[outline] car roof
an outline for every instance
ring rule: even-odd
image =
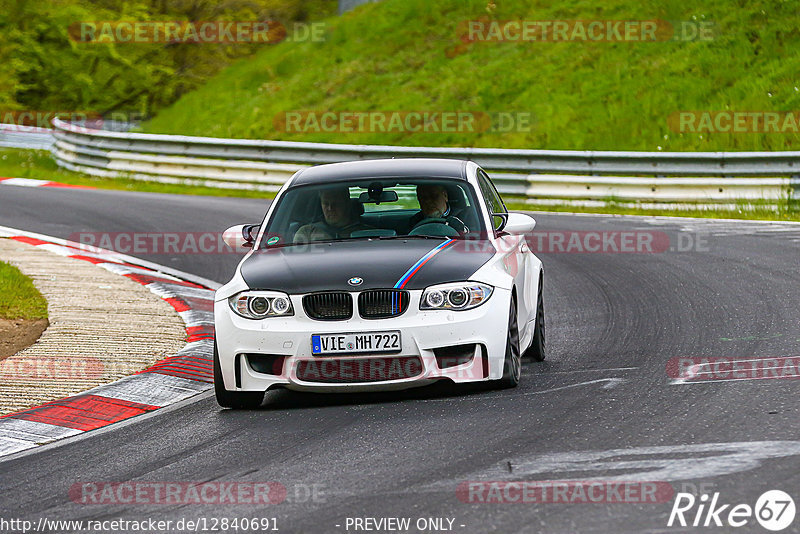
[[[466,171],[467,161],[450,159],[406,158],[355,161],[321,165],[307,168],[295,174],[290,186],[305,185],[316,183],[328,183],[371,178],[446,178],[467,180]]]

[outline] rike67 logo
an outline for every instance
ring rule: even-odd
[[[735,505],[719,502],[719,492],[715,492],[709,501],[709,494],[702,494],[698,500],[692,493],[678,493],[668,520],[667,526],[720,527],[727,527],[738,528],[749,524],[753,518],[764,528],[771,531],[780,531],[785,529],[793,523],[796,511],[795,504],[791,496],[780,490],[771,490],[762,494],[757,500],[754,507],[744,503]]]

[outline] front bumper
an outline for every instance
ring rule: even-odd
[[[295,316],[254,320],[242,318],[230,310],[227,299],[215,303],[216,342],[225,389],[231,391],[264,391],[278,387],[296,390],[324,392],[394,390],[420,386],[444,379],[457,383],[485,381],[502,377],[505,350],[510,291],[496,287],[491,297],[482,305],[467,311],[419,311],[420,290],[410,291],[410,302],[407,311],[399,317],[369,320],[355,316],[349,320],[333,321],[312,320],[303,312],[302,295],[291,295]],[[311,334],[328,334],[387,331],[398,329],[401,333],[401,350],[398,354],[311,355]],[[443,348],[474,344],[473,358],[463,364],[440,368],[436,356]],[[374,369],[375,359],[390,360],[388,367],[381,363],[381,368],[390,368],[394,357],[406,371],[403,377],[388,372],[385,379],[371,375],[369,381],[361,381],[365,369]],[[269,373],[255,371],[248,355],[275,357],[276,365]],[[316,370],[309,378],[308,368]],[[410,360],[418,362],[408,366]],[[355,301],[358,293],[352,293]]]

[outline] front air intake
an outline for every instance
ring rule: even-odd
[[[421,375],[425,369],[422,360],[419,356],[400,356],[357,358],[317,358],[310,360],[301,360],[296,366],[296,375],[298,379],[305,382],[324,383],[368,383],[408,379]]]
[[[475,353],[476,344],[468,344],[434,348],[433,350],[437,364],[440,369],[444,369],[468,363],[472,361]]]
[[[351,319],[353,313],[353,301],[351,295],[345,292],[322,292],[311,294],[304,296],[302,301],[304,310],[307,316],[313,319],[330,321]]]

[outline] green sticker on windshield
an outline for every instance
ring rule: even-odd
[[[278,242],[280,238],[278,236],[274,236],[270,238],[269,238],[267,242],[268,245],[272,245]]]

